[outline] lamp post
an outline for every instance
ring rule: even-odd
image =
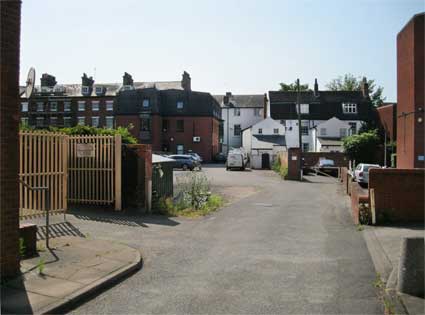
[[[299,143],[300,155],[298,163],[299,167],[300,174],[299,177],[301,181],[302,179],[302,152],[303,154],[302,141],[301,122],[300,100],[300,82],[298,78],[297,81],[297,97],[298,125],[298,131]]]

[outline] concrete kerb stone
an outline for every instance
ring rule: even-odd
[[[37,311],[36,314],[50,314],[63,313],[73,308],[82,302],[89,299],[93,296],[100,293],[106,289],[114,285],[132,274],[142,268],[143,264],[143,258],[140,252],[136,249],[137,255],[132,263],[113,272],[105,277],[94,282],[71,294],[65,299],[55,302]]]

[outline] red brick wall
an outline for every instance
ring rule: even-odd
[[[138,116],[134,115],[122,115],[118,116],[115,116],[115,122],[117,127],[122,126],[122,127],[126,127],[130,125],[131,123],[133,126],[133,128],[129,130],[132,136],[133,136],[137,139],[139,139],[140,123],[140,119]]]
[[[425,170],[417,169],[372,169],[369,173],[369,191],[374,188],[375,194],[375,204],[377,221],[379,224],[379,219],[386,216],[393,220],[398,222],[413,221],[424,222],[424,211],[425,207],[424,200],[424,192]]]
[[[414,17],[400,32],[397,36],[397,114],[399,116],[404,112],[407,113],[417,111],[424,105],[424,13]],[[410,114],[405,117],[397,117],[397,168],[422,168],[425,166],[424,161],[418,161],[418,155],[424,155],[424,122],[418,123],[417,118],[424,117],[423,113]]]
[[[299,180],[300,176],[299,161],[301,157],[301,152],[299,148],[289,148],[288,151],[288,173],[286,177],[286,179],[293,180]],[[294,161],[293,157],[297,157]]]
[[[18,252],[19,224],[19,216],[18,163],[19,159],[18,144],[19,102],[19,74],[20,28],[21,6],[21,1],[0,1],[0,28],[1,32],[0,39],[0,145],[0,206],[1,216],[0,221],[1,253],[0,257],[1,273],[2,278],[15,275],[19,270]]]
[[[388,104],[377,108],[378,115],[380,124],[387,134],[387,141],[395,141],[396,139],[396,108],[396,104]]]
[[[163,136],[162,131],[162,120],[161,116],[157,115],[152,115],[152,150],[155,151],[162,151],[162,140]]]
[[[320,158],[324,158],[329,159],[334,161],[336,167],[344,167],[348,166],[348,159],[345,155],[344,153],[336,152],[303,152],[303,159],[304,159],[303,163],[304,167],[311,167],[317,164],[318,163]]]

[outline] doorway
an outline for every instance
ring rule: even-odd
[[[262,169],[270,169],[270,155],[267,153],[263,153],[261,157],[262,157]]]

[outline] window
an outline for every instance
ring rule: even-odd
[[[78,124],[79,125],[83,125],[81,126],[85,125],[85,117],[79,116],[81,117],[78,117],[77,125]]]
[[[106,110],[109,111],[113,111],[113,100],[110,100],[106,101]]]
[[[50,111],[56,112],[57,110],[57,102],[50,102]]]
[[[347,136],[347,129],[345,128],[340,128],[340,137],[342,138]]]
[[[234,108],[234,116],[240,116],[240,108]]]
[[[66,112],[70,112],[71,110],[71,102],[69,101],[65,101],[64,104],[64,111]]]
[[[92,101],[92,111],[99,111],[99,101]]]
[[[309,150],[309,143],[304,143],[302,144],[303,150],[303,152],[308,152]]]
[[[50,125],[57,126],[58,118],[56,117],[50,117]]]
[[[39,127],[43,127],[44,125],[44,117],[37,117],[36,120],[36,126]]]
[[[286,126],[286,121],[284,120],[280,120],[281,125]]]
[[[28,102],[22,102],[21,105],[21,111],[23,112],[27,112],[28,110]]]
[[[301,134],[305,136],[308,135],[309,135],[309,129],[308,125],[302,125],[301,128]]]
[[[342,103],[343,111],[344,114],[353,114],[357,113],[357,104],[353,103]]]
[[[149,108],[150,104],[149,99],[144,99],[142,103],[143,108]]]
[[[78,111],[85,111],[85,101],[78,101]]]
[[[177,109],[183,109],[184,105],[183,101],[178,101],[177,104]]]
[[[22,117],[21,120],[21,125],[26,126],[28,126],[29,122],[29,121],[28,117]]]
[[[93,116],[92,119],[92,126],[95,127],[99,127],[99,117],[97,116]]]
[[[302,114],[309,114],[309,104],[300,104],[301,115]],[[296,110],[298,114],[298,107],[296,104]]]
[[[352,134],[356,134],[357,132],[357,124],[354,122],[349,122],[351,133]]]
[[[95,90],[97,95],[100,95],[104,93],[104,87],[96,87],[96,89]]]
[[[112,116],[107,116],[106,119],[106,128],[112,129],[113,127],[114,129],[114,117]]]
[[[150,115],[143,114],[141,115],[140,116],[140,121],[141,127],[140,125],[140,130],[143,131],[147,132],[151,130],[151,120]]]
[[[262,128],[259,128],[258,130],[258,134],[262,134]]]
[[[274,134],[279,134],[279,129],[278,128],[274,128],[273,131]]]
[[[44,109],[44,103],[42,102],[37,102],[37,112],[42,112]]]
[[[327,131],[326,128],[320,128],[320,135],[322,136],[326,136],[327,135]]]
[[[254,116],[261,116],[261,108],[254,108]]]
[[[184,120],[177,120],[176,123],[176,131],[179,132],[184,132]]]
[[[235,124],[234,127],[234,136],[240,136],[241,134],[241,125],[239,124]]]
[[[184,154],[184,146],[180,144],[177,144],[176,147],[177,154]]]
[[[65,117],[63,118],[64,120],[64,127],[71,127],[71,117]]]
[[[89,87],[87,86],[83,86],[82,89],[82,94],[88,94],[89,92]]]
[[[162,126],[163,132],[167,132],[169,128],[169,121],[165,119],[163,119],[162,122]]]

